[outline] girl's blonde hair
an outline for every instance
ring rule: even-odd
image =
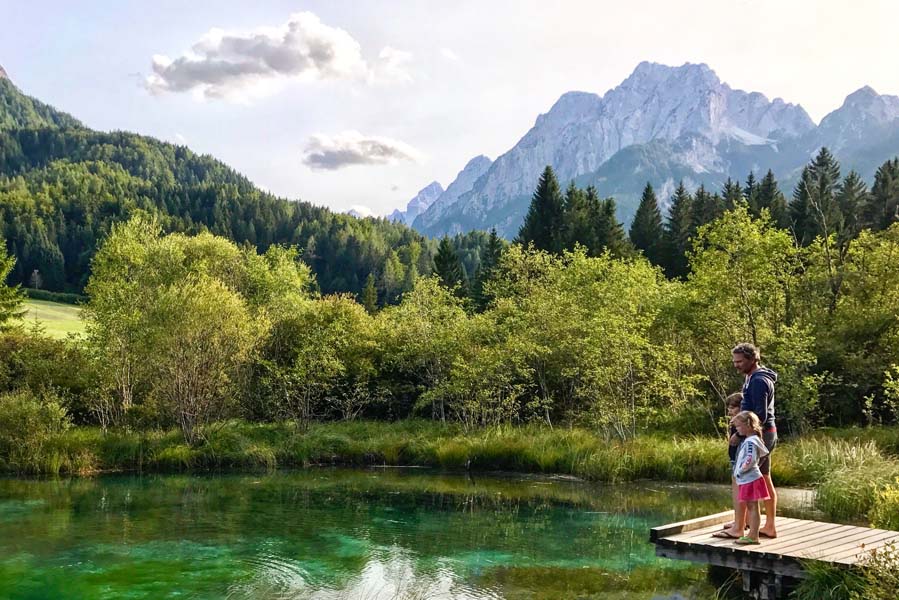
[[[732,418],[748,425],[752,429],[754,433],[760,437],[762,437],[762,429],[760,420],[756,413],[752,411],[742,411]]]
[[[725,404],[726,408],[738,407],[742,404],[743,396],[742,392],[736,392],[727,396],[725,400]]]

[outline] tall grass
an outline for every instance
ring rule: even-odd
[[[394,423],[364,421],[314,424],[303,430],[292,423],[255,424],[236,420],[214,425],[204,432],[204,442],[189,447],[177,431],[136,433],[114,432],[104,434],[97,428],[73,428],[52,437],[28,463],[28,471],[46,474],[88,474],[105,471],[182,471],[220,469],[261,470],[322,464],[363,465],[422,465],[452,470],[511,471],[570,475],[589,480],[616,482],[640,479],[728,483],[730,476],[724,440],[712,437],[649,433],[627,441],[609,440],[586,429],[533,426],[494,428],[465,433],[460,427],[416,419]],[[817,485],[817,504],[831,519],[858,520],[870,515],[890,524],[899,492],[886,493],[899,475],[899,460],[883,451],[877,440],[828,432],[781,443],[773,456],[773,478],[778,485]],[[0,458],[0,468],[15,472],[17,468]],[[881,441],[891,437],[881,430]]]

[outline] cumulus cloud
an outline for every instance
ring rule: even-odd
[[[419,162],[421,154],[411,146],[403,142],[384,137],[366,136],[356,131],[346,131],[333,136],[319,134],[311,136],[306,145],[303,156],[303,163],[314,170],[335,170],[354,165],[373,165],[394,164],[401,161]]]
[[[448,48],[444,47],[440,49],[440,55],[445,59],[451,62],[460,62],[460,57],[452,50]]]
[[[152,73],[145,79],[145,86],[154,94],[192,91],[205,98],[239,97],[264,93],[277,87],[278,83],[288,79],[307,80],[354,80],[378,83],[408,82],[412,80],[406,68],[412,56],[408,53],[385,46],[374,62],[370,63],[363,58],[360,44],[345,30],[326,25],[312,12],[300,12],[290,16],[285,24],[275,27],[261,27],[249,32],[229,32],[219,29],[211,29],[183,55],[175,59],[162,55],[153,56]]]

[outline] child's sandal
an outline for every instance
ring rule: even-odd
[[[761,541],[755,540],[747,536],[743,536],[735,541],[735,544],[742,545],[759,545]]]

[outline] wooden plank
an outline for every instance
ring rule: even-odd
[[[777,574],[797,578],[805,578],[806,575],[802,566],[798,561],[792,560],[770,561],[763,557],[740,553],[724,553],[699,549],[682,548],[665,546],[656,546],[656,552],[657,556],[725,567],[734,569]]]
[[[685,532],[725,523],[733,517],[733,510],[723,512],[676,523],[655,527],[650,530],[650,541],[654,542],[658,539]]]
[[[810,545],[821,544],[846,538],[848,536],[859,533],[856,527],[836,524],[818,523],[814,526],[805,528],[798,534],[784,538],[779,537],[773,540],[767,541],[762,545],[765,552],[782,556],[789,555],[794,555]]]
[[[785,535],[781,534],[776,538],[762,538],[762,545],[751,547],[752,551],[765,552],[772,554],[784,555],[788,554],[787,549],[795,546],[804,544],[806,539],[811,537],[825,535],[832,531],[844,527],[838,524],[815,522],[811,521],[805,523],[801,526],[792,530]]]
[[[825,560],[826,554],[839,554],[855,547],[861,547],[893,536],[893,532],[879,532],[871,530],[860,529],[852,534],[830,540],[818,542],[810,539],[806,547],[793,549],[789,554],[809,558],[813,558],[817,560]]]
[[[822,529],[836,527],[839,525],[819,523],[811,521],[798,521],[781,530],[778,538],[770,539],[764,539],[762,545],[766,550],[773,546],[781,546],[795,544],[797,539],[801,539],[806,533],[818,532]],[[714,547],[753,548],[761,548],[758,546],[747,546],[745,547],[737,545],[733,539],[717,538],[711,538],[702,542],[702,544]]]
[[[848,548],[838,553],[834,552],[829,554],[826,559],[830,562],[837,562],[850,564],[854,564],[866,554],[873,550],[881,548],[891,543],[895,543],[899,550],[899,533],[893,532],[893,536],[885,537],[879,540],[867,542],[863,549],[859,543],[855,548]]]
[[[705,535],[709,535],[723,529],[717,526],[667,537],[678,542],[695,539],[700,539]],[[784,528],[788,529],[807,522],[802,520],[783,517],[778,518],[778,529]],[[715,538],[718,539],[727,539],[725,538]]]
[[[722,529],[718,526],[667,537],[666,539],[680,543],[685,542],[693,543],[702,540],[706,540],[711,543],[716,544],[719,542],[733,542],[733,539],[723,538],[713,538],[712,534]],[[811,522],[795,519],[780,518],[779,520],[782,524],[779,529],[789,530],[802,524]]]

